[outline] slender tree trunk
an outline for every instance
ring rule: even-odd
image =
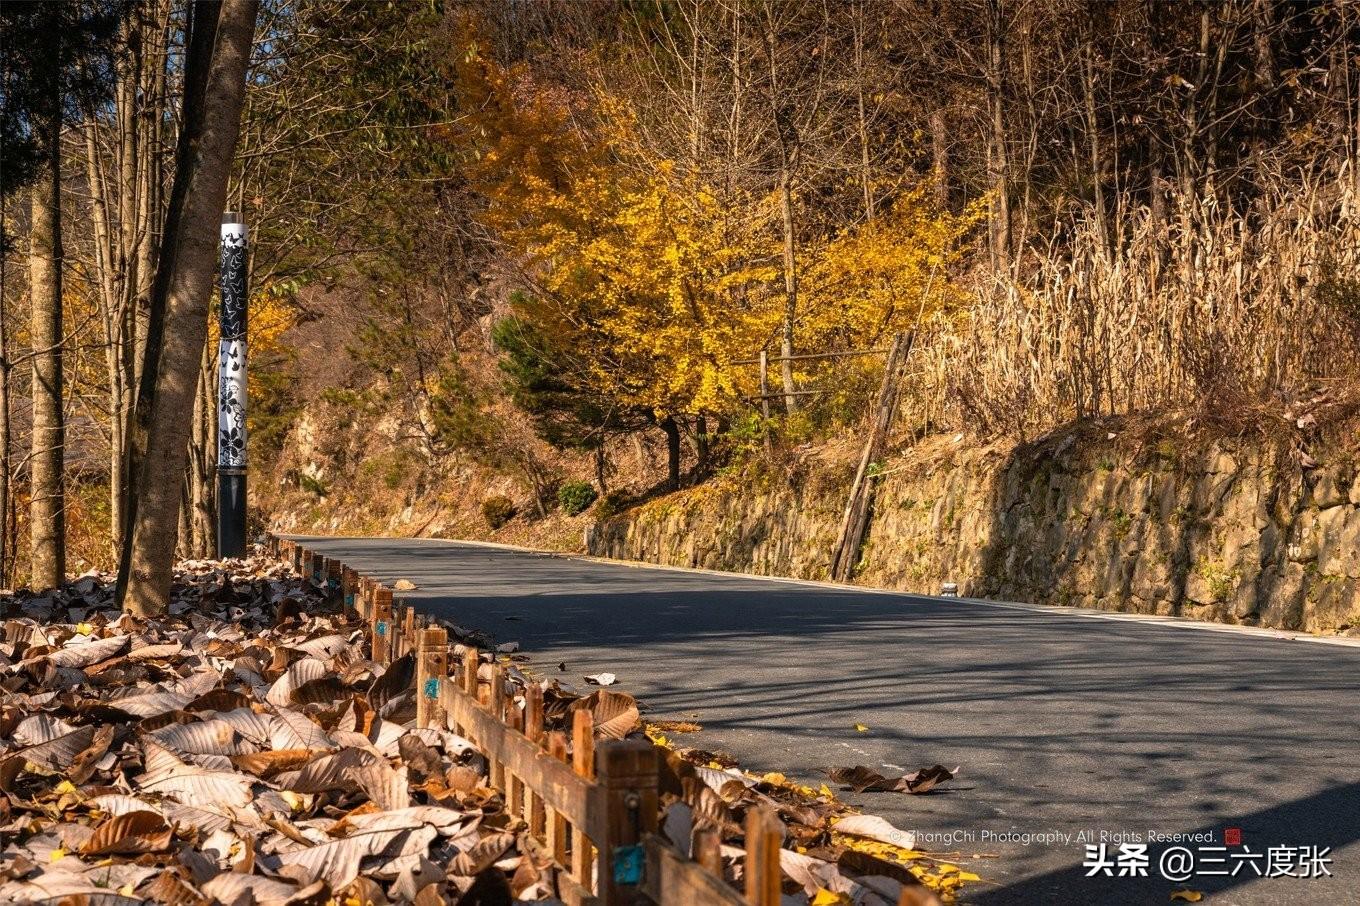
[[[1095,93],[1096,85],[1096,73],[1093,58],[1093,52],[1088,41],[1082,56],[1083,74],[1083,95],[1089,140],[1089,160],[1097,229],[1104,249],[1108,245],[1107,228],[1108,224],[1103,181],[1103,170],[1100,152],[1097,109]]]
[[[794,334],[798,305],[798,285],[796,265],[796,238],[792,196],[793,169],[798,153],[797,140],[787,107],[787,99],[780,97],[781,89],[778,60],[778,33],[772,23],[766,35],[766,47],[769,65],[769,85],[771,108],[779,151],[778,189],[780,199],[783,240],[783,263],[785,287],[785,310],[781,330],[781,372],[786,413],[793,413],[797,408],[791,358],[794,350]]]
[[[0,249],[0,586],[10,587],[10,566],[15,554],[10,533],[8,516],[11,493],[11,413],[10,390],[11,363],[9,356],[7,310],[5,290],[7,281],[7,257]],[[0,242],[7,235],[6,206],[4,195],[0,195]]]
[[[191,462],[189,472],[190,501],[192,506],[192,535],[191,556],[203,559],[213,557],[217,549],[216,537],[214,464],[216,432],[213,425],[216,409],[213,383],[216,361],[205,344],[194,408],[194,435],[191,447]]]
[[[680,486],[681,440],[679,427],[673,417],[668,416],[660,422],[660,426],[666,436],[667,442],[667,453],[668,485],[670,490],[678,490]]]
[[[993,192],[991,233],[992,241],[992,262],[994,273],[1009,272],[1011,252],[1011,219],[1009,157],[1006,136],[1003,99],[1005,76],[1005,39],[1006,21],[1003,0],[989,0],[988,35],[988,86],[991,127],[989,154],[989,174]]]
[[[32,449],[30,459],[31,586],[37,590],[60,585],[65,579],[64,444],[62,348],[62,265],[60,189],[60,133],[61,119],[59,87],[54,78],[49,110],[45,112],[43,127],[46,133],[43,168],[32,189],[30,255],[32,375]]]
[[[794,353],[794,334],[798,305],[798,284],[796,266],[796,242],[791,193],[791,177],[786,163],[780,170],[780,192],[783,233],[783,257],[785,284],[785,308],[781,331],[781,374],[786,412],[791,414],[797,410],[791,357]]]
[[[597,483],[602,496],[608,494],[607,480],[608,476],[608,459],[604,439],[594,450],[594,462]]]
[[[857,129],[861,161],[861,183],[866,221],[873,221],[875,214],[875,206],[868,125],[864,95],[866,80],[864,57],[864,0],[858,0],[854,5],[853,29],[856,96]]]
[[[944,109],[937,108],[930,113],[930,125],[932,148],[932,187],[936,206],[941,212],[949,210],[949,189],[948,185],[949,167],[948,135]]]
[[[190,424],[207,330],[210,297],[219,240],[219,226],[238,137],[245,82],[259,0],[226,0],[222,4],[201,108],[201,131],[194,154],[181,158],[176,165],[187,170],[182,210],[167,238],[160,269],[167,274],[166,308],[153,389],[139,395],[137,421],[147,426],[145,456],[137,461],[136,498],[124,607],[136,613],[160,613],[168,608],[172,580],[180,490],[187,461]],[[155,347],[148,341],[149,357]]]

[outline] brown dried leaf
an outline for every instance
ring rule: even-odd
[[[254,753],[231,755],[230,759],[235,767],[265,779],[284,771],[299,769],[318,756],[324,754],[324,750],[292,749],[272,750]]]
[[[104,725],[97,730],[89,746],[72,760],[67,775],[71,782],[77,784],[84,783],[92,775],[98,764],[108,750],[114,737],[115,729],[113,725]]]
[[[165,851],[169,847],[172,837],[172,832],[161,815],[151,811],[134,811],[110,818],[98,826],[91,837],[80,849],[81,855],[127,854],[131,855]]]
[[[938,764],[898,778],[888,778],[866,766],[831,769],[828,773],[833,781],[848,786],[856,792],[874,791],[903,792],[914,794],[925,793],[940,784],[953,778],[958,769],[951,771]]]
[[[629,694],[600,689],[574,703],[572,709],[584,708],[592,711],[595,735],[600,738],[613,739],[623,739],[640,725],[640,713],[635,699]]]

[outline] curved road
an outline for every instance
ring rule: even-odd
[[[938,763],[963,768],[953,784],[932,795],[844,794],[850,802],[936,841],[920,848],[957,853],[986,883],[968,885],[966,903],[1166,903],[1172,890],[1184,886],[1209,893],[1206,903],[1360,903],[1360,647],[1167,620],[1132,618],[1065,609],[919,596],[696,571],[655,568],[439,540],[299,538],[377,579],[411,579],[419,588],[403,595],[424,611],[520,644],[542,672],[581,686],[582,674],[612,671],[652,719],[696,719],[705,729],[682,742],[732,752],[748,770],[776,770],[817,786],[828,766],[867,764],[886,774]],[[1173,843],[1152,842],[1149,878],[1086,877],[1082,831],[1098,842],[1101,834],[1209,834],[1213,841],[1186,844],[1207,872],[1178,885],[1158,876],[1158,859]],[[1270,847],[1330,847],[1330,878],[1256,877]],[[1247,849],[1201,850],[1222,843],[1225,828],[1237,828]]]

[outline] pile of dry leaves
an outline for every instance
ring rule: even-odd
[[[553,897],[556,882],[550,858],[489,785],[486,759],[449,730],[416,727],[412,655],[384,667],[367,659],[363,625],[339,611],[334,593],[299,579],[287,566],[253,560],[182,565],[169,615],[151,621],[118,612],[108,577],[89,575],[57,591],[0,598],[4,621],[0,649],[0,902],[230,904],[419,903],[495,904]],[[772,805],[789,829],[781,859],[788,902],[892,905],[920,879],[947,898],[968,874],[912,851],[909,838],[880,818],[853,814],[825,787],[811,791],[777,775],[749,776],[709,752],[676,748],[657,738],[668,749],[662,773],[663,833],[687,852],[696,826],[718,829],[726,877],[740,884],[744,866],[742,821],[751,807]],[[643,732],[637,701],[627,694],[597,687],[589,695],[527,674],[501,650],[517,704],[530,684],[542,687],[547,728],[566,729],[575,708],[593,711],[596,737],[616,739]],[[489,650],[487,641],[450,626],[454,636]],[[885,779],[845,776],[852,785]]]
[[[548,896],[553,880],[540,851],[503,810],[499,793],[487,788],[484,761],[464,740],[447,731],[415,728],[410,657],[384,668],[365,659],[362,628],[325,603],[323,594],[277,565],[251,561],[231,565],[187,563],[177,577],[174,606],[165,618],[147,622],[116,611],[107,579],[91,575],[55,592],[6,598],[0,660],[0,902],[323,903],[331,900],[489,903]]]

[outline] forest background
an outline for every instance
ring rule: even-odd
[[[1022,440],[1113,414],[1177,418],[1231,432],[1314,432],[1354,413],[1360,272],[1360,7],[1346,0],[1185,3],[971,0],[683,0],[397,3],[265,0],[258,21],[228,202],[251,226],[250,451],[258,525],[287,511],[310,519],[360,508],[390,516],[455,487],[454,512],[403,530],[526,538],[555,547],[579,543],[576,513],[598,518],[686,484],[778,472],[799,450],[852,444],[863,433],[893,335],[913,337],[892,443],[901,448],[935,433]],[[69,572],[116,563],[128,491],[127,454],[179,130],[189,5],[169,0],[109,3],[66,3],[59,141],[60,330],[33,290],[34,226],[53,205],[29,187],[28,129],[10,110],[28,49],[6,43],[0,342],[0,580],[24,584],[39,546],[62,545]],[[215,359],[204,356],[181,501],[180,553],[202,557],[214,551]],[[54,398],[34,373],[56,361],[66,376]],[[55,450],[37,440],[56,418],[66,438]],[[65,528],[34,533],[57,510]]]

